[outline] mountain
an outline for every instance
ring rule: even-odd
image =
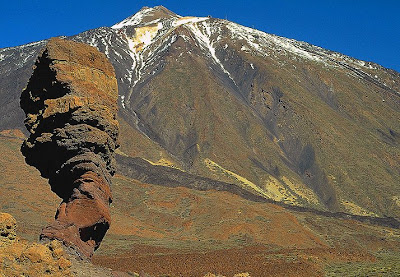
[[[342,231],[353,228],[336,218],[350,218],[397,227],[400,212],[400,74],[374,63],[362,61],[306,43],[262,32],[225,20],[208,17],[182,17],[159,5],[153,8],[144,8],[134,15],[110,27],[97,28],[66,38],[95,46],[108,57],[115,70],[119,91],[120,152],[117,158],[119,172],[113,190],[124,205],[115,209],[117,226],[111,229],[109,249],[104,252],[109,254],[129,236],[136,243],[145,241],[150,244],[157,238],[167,245],[184,248],[185,243],[201,238],[208,241],[205,247],[215,247],[211,240],[219,241],[222,245],[241,245],[248,242],[267,243],[287,247],[282,241],[289,237],[296,241],[282,225],[301,235],[299,247],[333,246],[336,242],[332,237],[341,238],[339,244],[348,245]],[[19,106],[20,95],[27,82],[37,55],[47,41],[39,41],[22,46],[0,49],[0,116],[1,148],[7,155],[2,159],[3,171],[11,164],[22,164],[18,146],[20,131],[26,133],[23,123],[24,114]],[[6,169],[17,178],[4,177],[3,182],[20,190],[22,182],[17,170]],[[352,231],[353,245],[366,245],[368,240]],[[380,233],[366,223],[361,232],[379,237]],[[229,231],[234,226],[243,226],[222,239],[217,226]],[[240,206],[246,207],[240,219],[230,214],[229,207],[241,210]],[[25,167],[23,171],[39,184],[46,182]],[[318,219],[333,228],[332,233],[318,227]],[[262,232],[265,222],[272,222],[266,236]],[[232,226],[221,214],[232,216]],[[150,207],[151,211],[144,211],[140,201]],[[12,212],[21,213],[18,207],[9,206]],[[282,218],[272,216],[283,209]],[[129,231],[129,223],[138,227]]]
[[[172,166],[194,174],[234,184],[264,197],[291,204],[366,215],[387,216],[399,216],[400,182],[399,142],[400,138],[399,74],[375,64],[361,61],[305,43],[268,34],[227,21],[213,18],[181,17],[162,7],[146,8],[110,28],[103,27],[85,32],[69,38],[93,45],[106,54],[115,68],[120,92],[120,118],[123,128],[122,151],[129,156],[141,157],[153,163]],[[22,112],[19,108],[19,94],[25,85],[34,60],[44,41],[1,50],[1,129],[22,129]]]

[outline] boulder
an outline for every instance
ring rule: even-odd
[[[6,245],[10,244],[14,242],[16,238],[16,221],[10,214],[4,213],[0,213],[0,246],[2,245]]]
[[[33,243],[18,238],[16,234],[16,221],[10,214],[4,213],[0,213],[0,276],[70,276],[74,276],[71,272],[71,262],[61,243],[56,240],[43,244]]]

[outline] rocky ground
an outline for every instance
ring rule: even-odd
[[[0,277],[23,276],[39,277],[40,276],[53,276],[58,277],[70,276],[89,277],[93,276],[104,277],[125,277],[129,276],[146,277],[151,277],[155,275],[146,274],[143,270],[139,273],[129,271],[127,272],[120,271],[105,267],[97,266],[90,262],[75,255],[74,250],[66,247],[60,242],[55,240],[44,243],[31,242],[22,238],[17,235],[17,223],[14,217],[7,213],[0,213]],[[238,273],[233,277],[250,277],[249,273]],[[219,275],[208,273],[204,277],[221,277],[224,275]]]
[[[29,241],[19,238],[16,233],[17,222],[10,214],[4,213],[0,213],[0,276],[69,276],[73,276],[73,271],[70,269],[72,264],[68,256],[65,252],[61,243],[57,241],[53,241],[43,244],[29,242]]]

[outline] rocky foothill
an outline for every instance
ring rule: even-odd
[[[73,276],[71,272],[71,262],[64,251],[60,242],[56,240],[43,244],[29,242],[16,236],[16,221],[10,214],[4,213],[0,213],[0,276]]]

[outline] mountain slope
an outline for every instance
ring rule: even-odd
[[[173,167],[192,174],[231,184],[256,195],[290,204],[325,210],[346,212],[363,215],[400,217],[400,75],[376,64],[361,61],[305,43],[268,34],[221,19],[179,16],[162,7],[146,8],[110,28],[104,27],[88,31],[69,38],[91,44],[107,55],[115,69],[120,92],[121,154],[145,159],[153,164]],[[23,115],[19,108],[19,96],[30,74],[35,57],[45,42],[0,50],[0,129],[23,129]]]
[[[323,216],[308,212],[298,212],[280,207],[274,204],[251,201],[231,193],[212,190],[202,191],[181,187],[168,187],[146,183],[117,174],[113,180],[113,190],[114,200],[111,210],[113,219],[111,227],[99,249],[94,255],[94,263],[117,271],[145,272],[157,276],[204,276],[208,271],[231,276],[240,272],[249,272],[251,276],[264,276],[268,274],[275,276],[321,276],[324,266],[333,263],[339,263],[337,270],[342,268],[340,263],[345,262],[347,267],[361,262],[360,267],[368,266],[372,272],[378,265],[380,271],[388,270],[394,274],[399,271],[399,255],[390,257],[400,246],[400,229],[386,227],[348,219]],[[0,210],[12,212],[19,222],[18,233],[31,241],[37,239],[42,227],[51,222],[54,217],[54,209],[58,206],[60,201],[55,194],[51,192],[46,180],[40,177],[38,171],[25,163],[22,155],[18,150],[22,142],[21,132],[1,132],[0,137],[0,149],[4,150],[0,158],[0,170],[6,174],[0,176],[0,196]],[[374,255],[378,251],[390,258],[376,264]],[[90,270],[91,266],[83,264],[81,269]],[[74,263],[71,269],[76,272],[77,268]],[[173,170],[166,166],[162,171]],[[356,276],[366,271],[358,270]]]

